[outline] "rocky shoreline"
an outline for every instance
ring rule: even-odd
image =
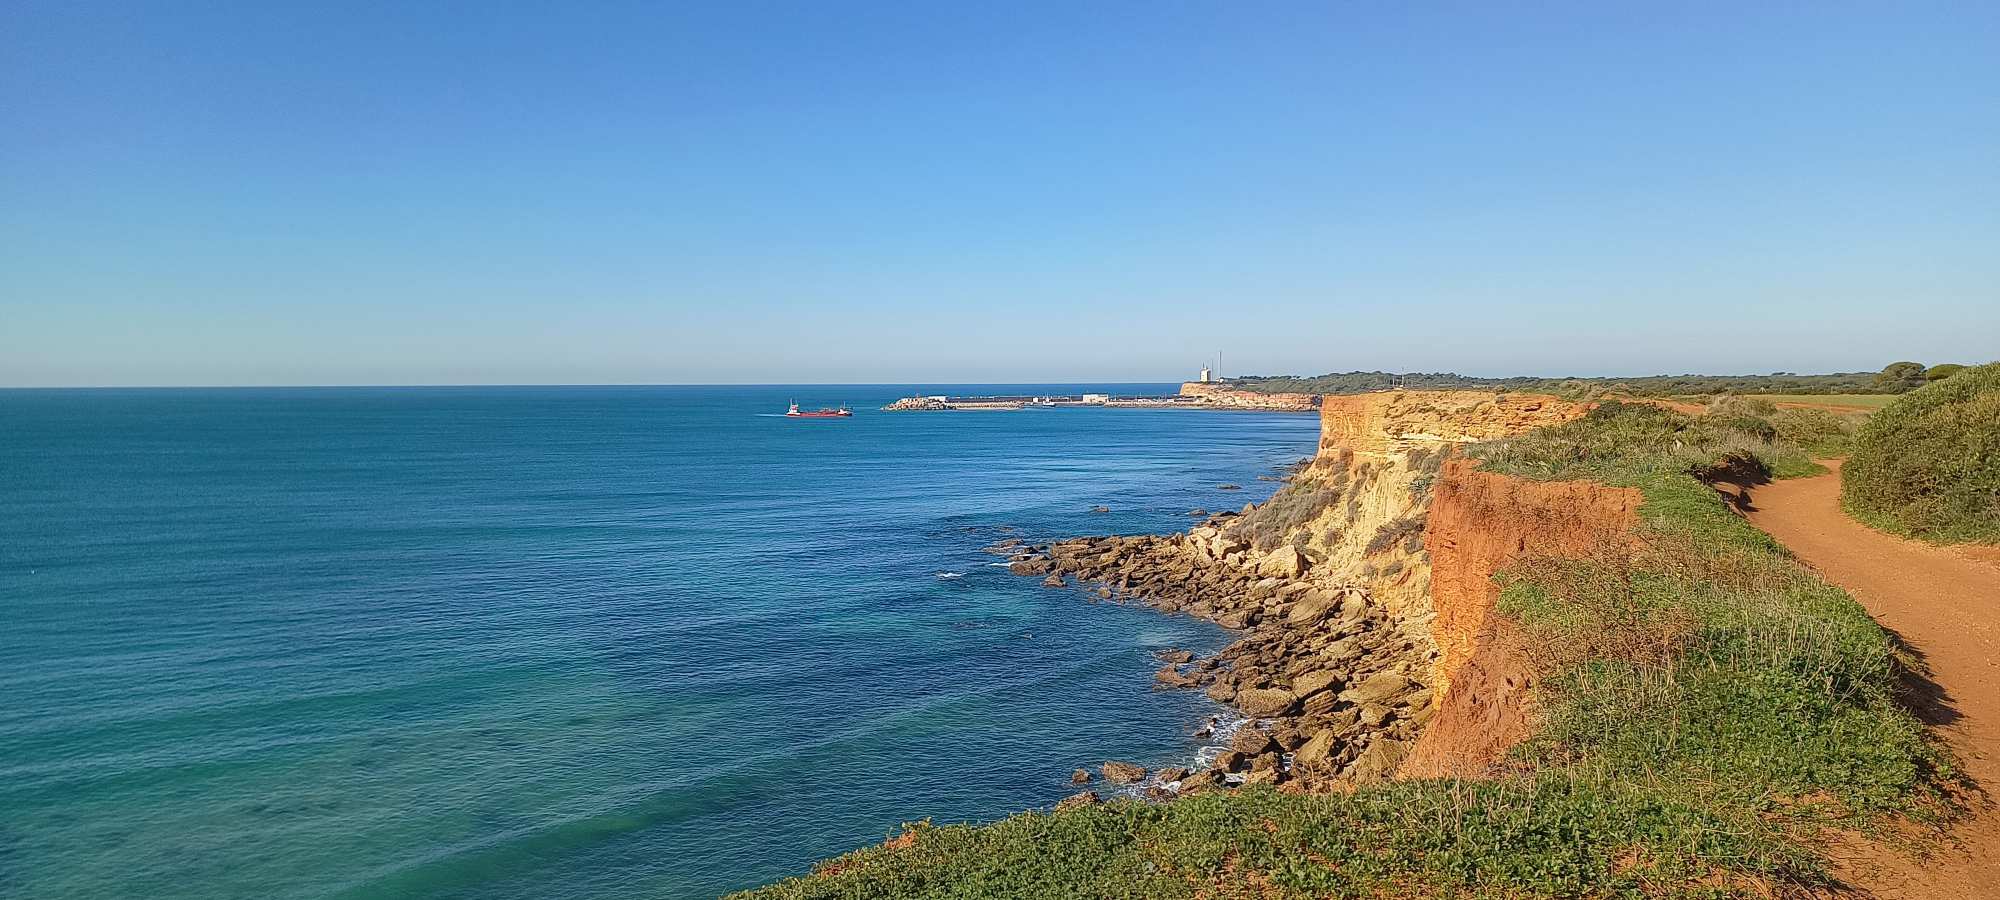
[[[1328,587],[1307,579],[1299,557],[1247,569],[1235,563],[1248,548],[1197,546],[1194,537],[1182,536],[1084,537],[1039,546],[1005,541],[987,550],[1008,557],[1010,572],[1042,579],[1044,587],[1082,589],[1090,599],[1144,605],[1168,614],[1188,614],[1243,633],[1235,642],[1205,659],[1184,651],[1165,652],[1154,682],[1162,690],[1202,690],[1210,699],[1236,707],[1247,719],[1206,769],[1155,772],[1143,790],[1154,798],[1258,783],[1282,785],[1291,790],[1326,790],[1391,776],[1432,709],[1431,692],[1424,682],[1432,654],[1426,640],[1409,634],[1357,586]],[[1147,773],[1123,763],[1107,763],[1103,774],[1114,783],[1144,782]],[[1237,514],[1225,513],[1209,519],[1209,526],[1223,525]],[[1091,802],[1082,794],[1066,802]]]

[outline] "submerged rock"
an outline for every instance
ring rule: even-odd
[[[1079,768],[1074,771],[1071,780],[1071,784],[1087,784],[1093,779],[1088,770]]]

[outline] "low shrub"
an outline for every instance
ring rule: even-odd
[[[1844,455],[1849,449],[1849,442],[1854,431],[1853,418],[1822,409],[1791,408],[1778,410],[1769,417],[1779,439],[1797,446],[1817,457]]]
[[[1538,479],[1594,479],[1629,487],[1650,476],[1709,466],[1736,453],[1763,461],[1772,477],[1790,477],[1822,471],[1804,450],[1779,440],[1775,427],[1764,419],[1741,412],[1691,416],[1646,403],[1606,401],[1579,419],[1469,449],[1468,454],[1484,460],[1486,470]]]
[[[2000,542],[2000,362],[1966,370],[1911,392],[1878,411],[1854,434],[1852,454],[1843,468],[1843,504],[1852,515],[1886,530],[1940,542]]]
[[[1269,551],[1283,545],[1294,530],[1316,519],[1326,510],[1341,502],[1347,493],[1348,486],[1343,479],[1317,479],[1302,477],[1284,486],[1267,501],[1255,507],[1232,522],[1228,529],[1229,535],[1249,542],[1259,550]]]
[[[1400,544],[1404,545],[1407,552],[1414,552],[1422,547],[1422,536],[1426,523],[1426,516],[1417,515],[1393,520],[1383,524],[1365,547],[1364,555],[1373,556],[1383,553]]]

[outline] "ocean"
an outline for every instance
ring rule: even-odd
[[[1070,771],[1118,758],[1153,766],[1191,762],[1196,725],[1224,711],[1196,693],[1150,690],[1160,648],[1216,649],[1229,634],[1203,622],[1103,603],[1010,574],[980,549],[997,540],[1183,530],[1191,508],[1230,509],[1271,494],[1271,476],[1315,449],[1312,415],[1093,408],[971,413],[878,413],[908,386],[388,388],[0,391],[0,895],[9,898],[703,898],[805,871],[813,861],[889,837],[905,820],[984,821],[1052,803],[1071,792]],[[785,420],[789,402],[856,407],[851,420]],[[1035,390],[1165,393],[1172,385],[1062,385]],[[1023,388],[940,384],[924,393],[1013,393]]]

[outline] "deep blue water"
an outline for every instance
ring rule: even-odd
[[[1271,492],[1262,475],[1312,452],[1317,420],[1300,415],[1089,409],[980,413],[876,413],[907,387],[731,387],[0,391],[0,897],[343,897],[560,898],[701,897],[803,871],[814,860],[883,838],[908,819],[986,820],[1060,799],[1072,769],[1115,757],[1162,765],[1192,758],[1191,728],[1216,710],[1197,694],[1149,691],[1153,649],[1219,646],[1227,635],[1199,622],[1098,603],[1009,574],[979,549],[993,540],[1183,529],[1190,507],[1231,508]],[[794,397],[809,407],[846,401],[861,410],[852,420],[798,421],[771,416]]]

